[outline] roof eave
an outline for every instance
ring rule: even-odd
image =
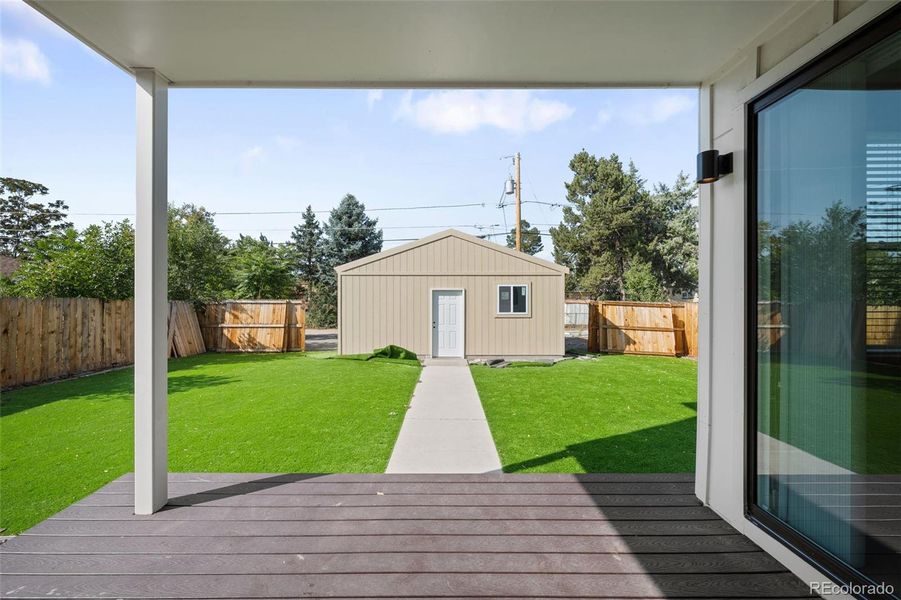
[[[459,231],[454,229],[448,229],[425,237],[418,240],[335,267],[335,270],[339,275],[379,260],[449,237],[455,237],[462,240],[479,245],[488,249],[506,254],[518,259],[526,261],[558,272],[562,274],[568,274],[569,270],[567,267],[511,249]]]

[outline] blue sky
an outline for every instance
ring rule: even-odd
[[[672,182],[680,170],[692,173],[697,146],[697,90],[320,90],[174,89],[170,91],[170,202],[200,204],[215,212],[301,211],[309,204],[321,212],[332,208],[345,193],[353,193],[369,208],[484,203],[485,207],[375,212],[388,240],[423,237],[443,226],[457,226],[468,232],[503,230],[504,219],[513,227],[513,208],[497,209],[505,178],[511,171],[511,161],[500,157],[522,152],[523,199],[552,203],[564,201],[569,159],[582,148],[600,156],[615,152],[625,161],[632,159],[648,182]],[[73,220],[78,227],[134,212],[134,80],[18,0],[0,0],[0,174],[40,182],[69,204]],[[299,215],[219,215],[216,222],[228,236],[263,233],[275,241],[286,240]],[[560,220],[560,209],[532,203],[523,205],[523,216],[545,231]]]

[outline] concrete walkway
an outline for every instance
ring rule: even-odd
[[[427,359],[387,467],[386,473],[476,473],[499,472],[501,468],[500,460],[467,362],[462,359]]]

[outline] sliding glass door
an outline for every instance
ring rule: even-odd
[[[894,14],[751,104],[749,116],[750,149],[749,312],[749,514],[816,563],[845,581],[893,586],[896,598],[901,590],[901,279],[901,13]]]

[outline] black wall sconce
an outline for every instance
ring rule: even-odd
[[[723,155],[720,155],[718,150],[707,150],[700,152],[697,156],[697,175],[696,182],[700,184],[705,184],[712,183],[733,172],[733,155],[731,152]]]

